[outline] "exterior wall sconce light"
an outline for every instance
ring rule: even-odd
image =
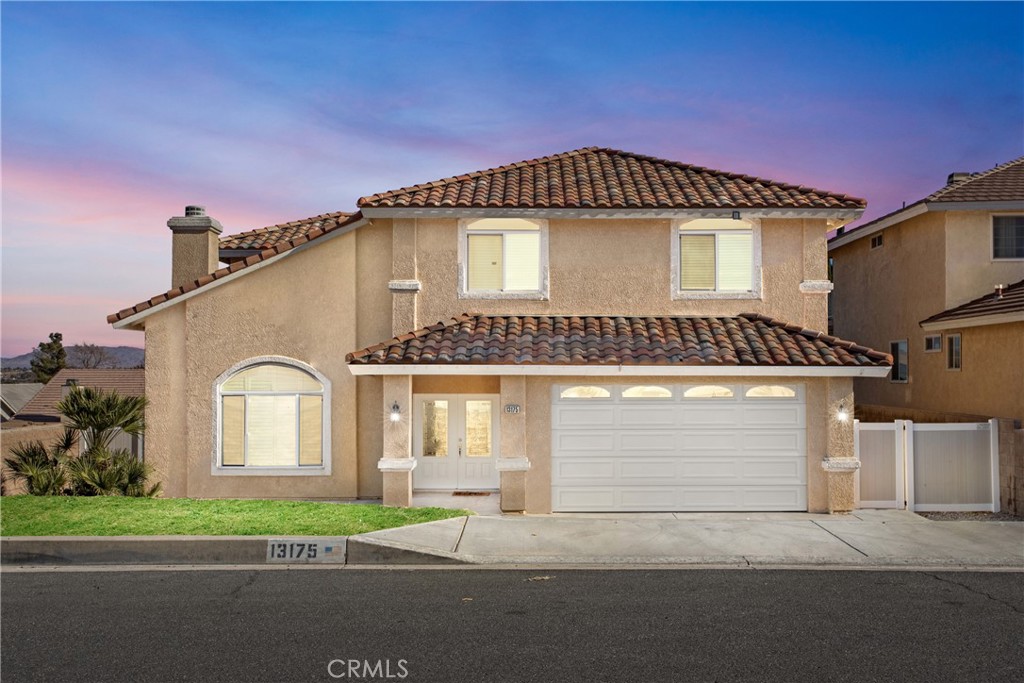
[[[395,401],[392,406],[390,411],[389,418],[391,422],[399,422],[401,419],[401,412],[399,404]]]
[[[846,406],[844,401],[840,403],[836,415],[837,420],[844,423],[848,421],[850,417],[850,413]]]
[[[732,214],[732,219],[735,220],[740,220],[741,216],[740,212],[738,211],[733,211]]]

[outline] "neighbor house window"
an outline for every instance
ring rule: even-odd
[[[1020,216],[993,216],[993,259],[1024,259],[1024,215]]]
[[[942,339],[941,335],[929,335],[924,338],[924,352],[930,353],[941,352],[942,348]]]
[[[711,293],[715,294],[759,296],[760,281],[759,227],[747,221],[728,219],[698,219],[679,223],[674,233],[675,238],[673,263],[676,278],[675,287],[677,293],[683,297]]]
[[[951,334],[946,336],[947,346],[947,369],[954,370],[960,370],[962,361],[961,344],[961,334]]]
[[[217,464],[222,469],[258,470],[301,469],[322,469],[325,463],[326,441],[326,381],[301,368],[279,362],[268,362],[250,365],[234,372],[220,382],[217,389],[219,404],[219,450]]]
[[[908,344],[907,340],[899,340],[890,343],[890,353],[893,358],[893,365],[890,377],[890,381],[895,382],[907,382],[909,378],[908,351]]]
[[[872,237],[870,241],[870,249],[876,249],[882,247],[884,243],[884,238],[882,234],[879,234]]]
[[[523,297],[536,298],[546,296],[546,237],[547,221],[514,218],[485,218],[460,221],[461,256],[463,285],[459,292],[464,296],[480,296],[484,298]]]

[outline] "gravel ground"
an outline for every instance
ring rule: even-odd
[[[918,515],[934,521],[1001,521],[1024,522],[1024,517],[1014,515],[1008,512],[1000,512],[996,513],[986,512],[917,512]]]

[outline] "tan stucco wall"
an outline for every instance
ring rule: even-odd
[[[1000,213],[954,211],[946,213],[946,293],[945,308],[952,308],[989,293],[999,284],[1007,285],[1024,279],[1024,261],[992,260],[992,216]]]
[[[812,294],[801,295],[798,287],[804,279],[826,280],[826,225],[824,220],[762,219],[762,299],[672,300],[671,264],[672,232],[670,220],[575,219],[549,221],[549,253],[550,293],[547,301],[458,299],[458,221],[453,218],[417,218],[416,238],[422,291],[418,298],[418,325],[429,325],[461,313],[700,315],[734,315],[746,312],[763,313],[787,321],[825,330],[825,296]]]
[[[1024,262],[1004,263],[991,261],[991,214],[987,212],[927,212],[884,230],[884,246],[871,251],[866,237],[832,251],[834,284],[834,334],[888,353],[890,341],[908,339],[910,382],[902,383],[872,378],[854,381],[857,403],[879,406],[1002,417],[1024,418],[1021,395],[1024,337],[1021,324],[977,327],[960,330],[929,331],[920,328],[919,321],[988,292],[992,282],[1009,283],[1024,277]],[[962,332],[963,371],[946,370],[946,333]],[[925,336],[944,334],[942,353],[924,352]]]

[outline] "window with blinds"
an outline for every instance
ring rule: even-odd
[[[324,388],[320,381],[301,369],[279,364],[260,364],[237,372],[221,384],[220,466],[253,468],[310,467],[323,467]]]
[[[742,221],[727,219],[701,219],[685,223],[679,227],[679,279],[678,286],[681,291],[749,292],[753,290],[753,231],[750,224]]]
[[[471,291],[483,291],[528,292],[541,290],[541,224],[536,221],[514,218],[485,218],[468,223],[466,231],[467,247],[467,289]]]

